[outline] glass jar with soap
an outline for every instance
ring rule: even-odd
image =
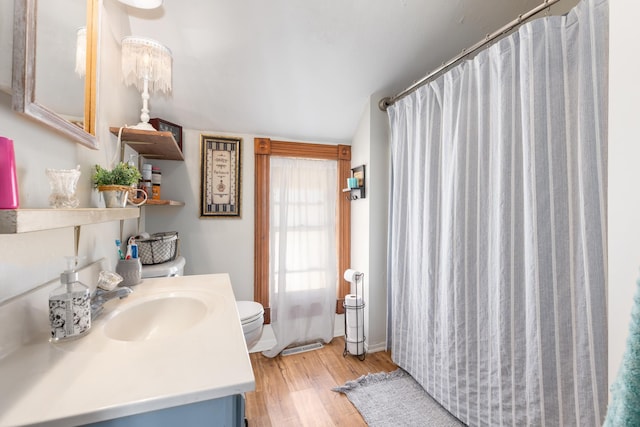
[[[49,317],[51,329],[51,333],[50,342],[56,342],[66,340],[75,339],[88,333],[91,327],[91,301],[89,288],[78,280],[78,274],[75,268],[75,257],[67,257],[68,268],[61,274],[60,278],[61,286],[53,290],[49,297]]]

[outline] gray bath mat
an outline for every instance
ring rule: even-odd
[[[453,416],[428,395],[420,385],[405,371],[399,369],[390,373],[384,372],[363,376],[353,381],[349,381],[342,386],[333,388],[333,391],[344,393],[360,413],[370,427],[400,426],[460,427],[465,425]]]

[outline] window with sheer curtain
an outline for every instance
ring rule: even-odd
[[[329,341],[333,336],[334,314],[342,309],[342,303],[349,287],[338,272],[343,271],[350,265],[350,201],[343,196],[341,183],[350,175],[351,151],[350,146],[277,141],[266,138],[256,138],[254,142],[255,162],[255,242],[254,299],[265,307],[265,323],[271,323],[279,344],[264,355],[274,356],[288,346],[313,341]],[[327,268],[335,270],[331,274]]]
[[[255,164],[255,233],[254,248],[255,252],[254,267],[254,300],[263,304],[265,311],[265,323],[271,323],[272,299],[270,288],[272,260],[270,254],[273,250],[270,244],[271,240],[271,159],[276,157],[292,159],[314,159],[334,162],[336,166],[336,178],[333,184],[333,196],[335,200],[336,237],[335,254],[337,261],[337,271],[342,272],[350,266],[350,200],[343,196],[342,185],[351,174],[351,151],[349,146],[278,141],[265,138],[256,138],[254,142]],[[334,310],[342,314],[344,297],[349,291],[349,285],[339,273]],[[313,221],[317,222],[315,209],[311,209],[307,213]],[[291,236],[295,236],[297,230],[291,229]]]
[[[278,294],[281,281],[287,282],[287,292],[316,290],[325,288],[326,281],[327,255],[335,256],[335,198],[332,189],[335,185],[335,161],[321,160],[302,160],[274,157],[271,164],[270,231],[271,273],[270,278],[272,293]]]
[[[272,326],[278,343],[264,355],[274,357],[291,344],[303,344],[314,341],[329,342],[333,336],[336,285],[338,280],[336,256],[336,202],[337,162],[332,160],[317,160],[277,157],[272,157],[270,165],[270,203],[269,276]]]

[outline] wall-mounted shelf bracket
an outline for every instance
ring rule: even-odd
[[[79,225],[75,225],[74,228],[74,253],[76,265],[77,266],[78,259],[79,253],[79,244],[80,240],[81,226]]]

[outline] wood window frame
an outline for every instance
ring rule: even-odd
[[[351,172],[351,147],[346,145],[330,145],[295,142],[276,141],[268,138],[254,138],[255,167],[255,199],[254,252],[254,300],[262,304],[264,308],[265,323],[270,323],[269,280],[269,213],[270,159],[271,155],[283,157],[332,160],[337,160],[338,179],[336,184],[337,210],[337,260],[338,272],[342,272],[349,268],[351,247],[350,237],[351,233],[350,221],[351,217],[350,201],[344,196],[341,183],[345,183]],[[343,303],[345,295],[349,292],[350,284],[343,278],[342,274],[338,274],[336,313],[340,314],[344,313]]]

